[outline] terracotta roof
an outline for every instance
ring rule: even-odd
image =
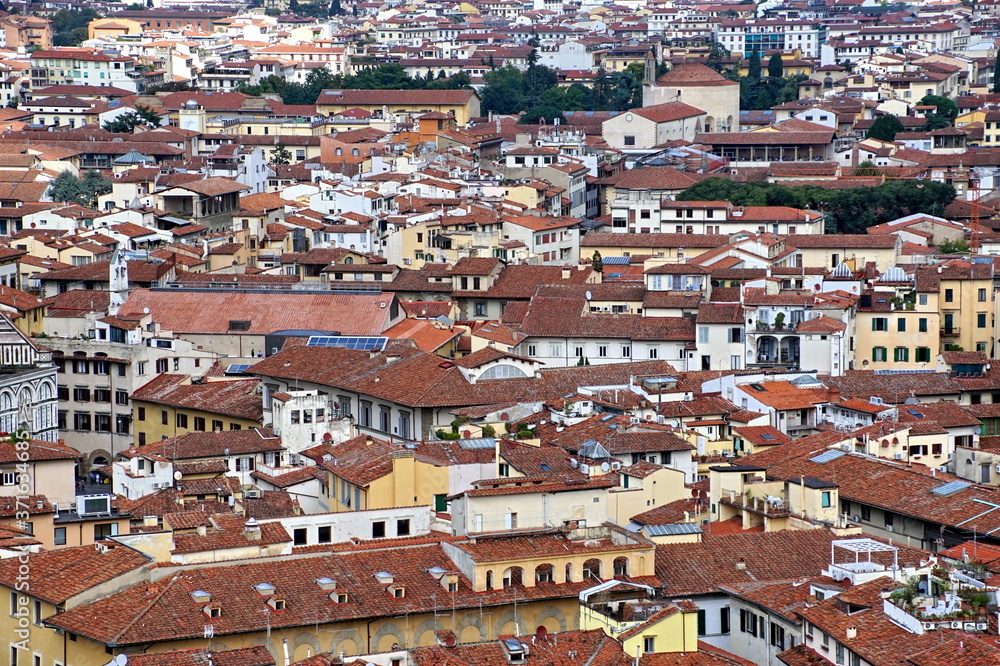
[[[164,373],[132,392],[131,399],[225,415],[252,421],[260,421],[262,417],[262,399],[257,392],[258,380],[236,380],[212,381],[200,384],[185,383],[190,379],[185,375],[177,375]]]
[[[120,311],[122,316],[142,314],[148,307],[155,320],[166,329],[179,333],[225,334],[230,332],[230,321],[249,321],[249,328],[242,334],[251,335],[263,335],[285,329],[338,330],[345,335],[381,335],[387,323],[389,308],[381,305],[391,303],[393,295],[351,295],[332,293],[211,293],[179,290],[161,291],[134,289]]]
[[[675,66],[656,80],[656,86],[689,86],[693,87],[714,86],[728,86],[739,85],[739,82],[729,80],[714,70],[701,63],[686,63]]]
[[[116,547],[103,552],[92,545],[87,545],[32,554],[28,582],[31,596],[41,599],[53,605],[61,606],[71,599],[98,586],[108,584],[118,578],[137,571],[152,562],[150,558],[130,548]],[[11,589],[18,589],[19,563],[17,558],[0,560],[0,584]]]
[[[175,650],[157,653],[138,654],[131,657],[129,661],[136,666],[275,666],[275,661],[265,646],[254,646],[242,648],[215,650],[208,651],[205,647],[186,650]]]

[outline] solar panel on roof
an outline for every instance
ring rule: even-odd
[[[648,525],[644,528],[650,536],[670,536],[686,534],[695,534],[703,532],[701,528],[697,523],[680,523],[678,524],[656,525]]]
[[[774,436],[768,433],[761,434],[761,438],[765,440],[775,440]]]
[[[947,496],[956,493],[969,487],[973,484],[963,481],[951,481],[931,490],[931,492],[940,496]]]
[[[383,351],[389,338],[382,336],[310,336],[307,341],[306,346],[323,347],[330,347],[369,351],[374,350]]]
[[[613,256],[611,257],[602,258],[602,263],[605,265],[627,265],[631,262],[629,257],[621,257]]]
[[[467,450],[490,449],[495,448],[495,438],[472,438],[470,439],[457,440],[460,448]]]
[[[246,373],[244,372],[254,364],[231,364],[227,367],[226,374],[239,374]]]
[[[811,462],[823,464],[837,459],[847,454],[841,450],[828,450],[809,459]]]

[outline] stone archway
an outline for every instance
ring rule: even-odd
[[[504,612],[498,616],[495,625],[495,637],[504,634],[512,634],[523,635],[528,629],[528,625],[524,617],[520,612],[516,613],[512,609]]]
[[[470,643],[483,641],[486,637],[486,627],[482,617],[477,613],[468,613],[455,625],[454,632],[460,643]]]
[[[406,646],[406,633],[392,621],[381,626],[371,639],[371,644],[370,649],[374,652],[388,652],[393,650],[393,644],[399,647]]]
[[[563,632],[568,629],[566,616],[559,608],[550,605],[541,609],[536,617],[535,622],[536,626],[544,626],[550,633],[557,632]]]

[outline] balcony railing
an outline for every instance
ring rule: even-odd
[[[773,324],[758,322],[756,324],[756,331],[759,332],[784,333],[795,333],[800,322],[789,322],[779,327]]]
[[[943,337],[956,337],[960,336],[960,327],[942,327],[939,334]]]

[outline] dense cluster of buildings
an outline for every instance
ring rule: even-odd
[[[407,4],[337,1],[310,19],[299,3],[155,0],[146,9],[101,1],[79,47],[62,47],[66,3],[7,3],[0,24],[0,342],[0,594],[10,595],[0,634],[11,666],[397,666],[503,664],[622,666],[991,666],[1000,662],[1000,369],[992,366],[1000,333],[1000,219],[993,189],[1000,166],[1000,95],[994,92],[1000,10],[988,2],[876,6],[855,2],[766,2],[749,5],[654,0],[596,5],[502,0]],[[866,192],[899,180],[951,184],[956,197],[933,211],[913,209],[859,233],[838,233],[833,211],[764,201],[691,200],[683,192],[709,179]],[[528,124],[489,109],[491,70],[548,66],[561,87],[641,80],[641,105],[616,111],[565,111],[555,123]],[[308,104],[286,104],[274,88],[362,74],[390,63],[426,80],[468,75],[457,89],[324,89]],[[770,109],[740,108],[757,58],[786,92]],[[899,119],[894,137],[870,129],[888,115]]]

